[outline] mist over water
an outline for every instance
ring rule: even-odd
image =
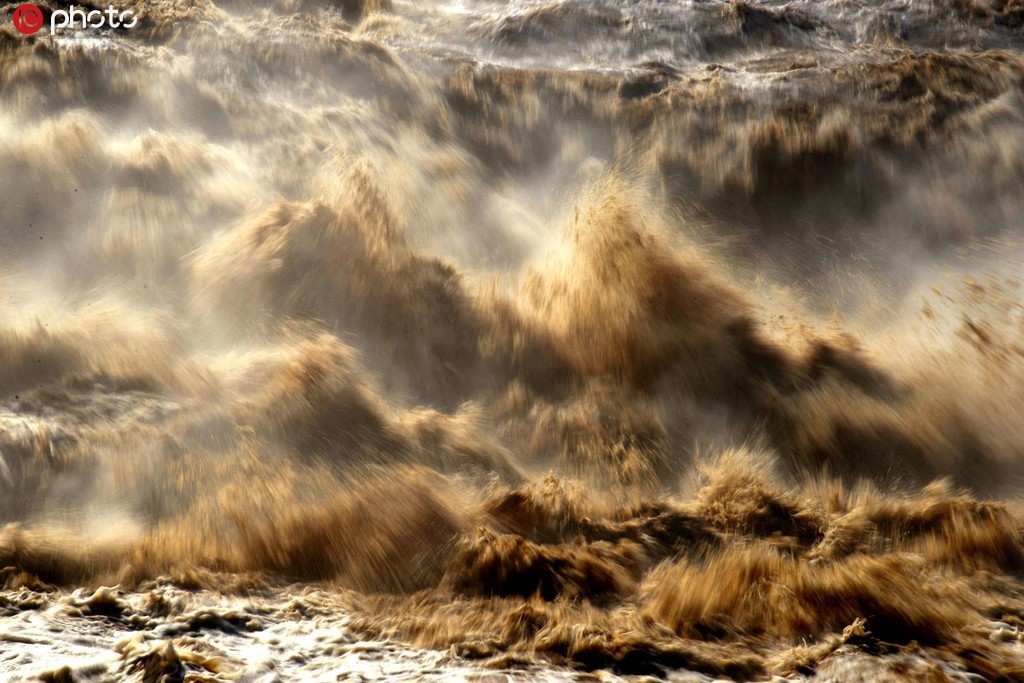
[[[584,676],[722,679],[1022,680],[1024,513],[1018,493],[1024,477],[1024,6],[1016,0],[721,2],[274,0],[260,1],[123,2],[140,17],[134,29],[20,35],[0,6],[0,672],[5,680],[95,681],[486,680],[584,680]]]

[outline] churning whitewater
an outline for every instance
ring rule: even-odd
[[[738,680],[1024,680],[1024,270],[1024,4],[1019,0],[631,0],[122,0],[134,26],[49,30],[65,3],[39,2],[44,28],[26,34],[15,2],[0,7],[0,674],[3,681],[429,681]]]

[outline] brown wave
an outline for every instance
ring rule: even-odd
[[[719,22],[699,35],[700,66],[652,60],[600,70],[556,67],[583,44],[619,55],[621,37],[646,27],[628,12],[652,11],[670,34],[677,8],[550,2],[464,28],[465,49],[503,58],[486,64],[414,38],[402,2],[177,3],[132,4],[146,15],[139,32],[62,41],[0,29],[0,182],[0,536],[0,575],[8,588],[40,593],[105,583],[145,592],[162,576],[195,590],[288,592],[315,583],[346,600],[359,635],[402,640],[503,666],[537,661],[651,676],[682,668],[739,679],[808,673],[845,654],[917,656],[990,678],[1019,679],[1024,665],[999,634],[1022,625],[1023,516],[1015,499],[1024,448],[1019,254],[1022,62],[1012,40],[1015,4],[952,4],[962,23],[939,27],[961,51],[941,51],[916,14],[851,26],[822,12],[735,2],[696,8]],[[963,252],[975,258],[957,291],[904,299],[933,283],[928,270]],[[961,43],[963,26],[974,27],[987,50]],[[550,62],[516,57],[544,43]],[[91,617],[114,609],[100,591]],[[152,660],[183,666],[172,648]]]

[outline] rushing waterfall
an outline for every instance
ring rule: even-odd
[[[113,5],[46,2],[0,6],[0,680],[21,681],[615,680],[648,675],[675,680],[1024,680],[1024,289],[1024,4],[1019,0],[256,0],[123,0]]]

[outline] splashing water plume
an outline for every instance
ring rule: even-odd
[[[1024,512],[1017,493],[1024,474],[1024,249],[1024,7],[1017,0],[910,3],[547,0],[450,2],[291,0],[162,0],[119,4],[140,16],[136,27],[21,35],[10,21],[17,4],[0,7],[0,644],[0,672],[11,680],[108,681],[396,679],[553,680],[650,676],[674,679],[1024,680]],[[39,3],[45,18],[64,5]]]

